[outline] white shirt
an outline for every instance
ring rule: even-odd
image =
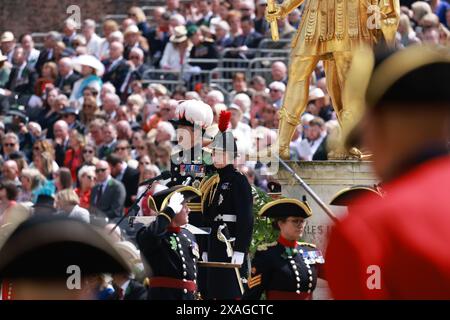
[[[185,52],[184,57],[182,62],[181,60],[180,53],[179,49],[178,51],[170,41],[166,46],[161,60],[160,63],[161,68],[168,68],[172,70],[177,71],[181,70],[182,66],[186,64],[190,54],[190,48],[188,48]]]
[[[122,300],[124,299],[126,291],[130,283],[130,280],[127,280],[121,287],[121,288],[123,291],[123,295]]]
[[[109,43],[106,38],[103,38],[99,48],[99,58],[100,60],[104,60],[108,58],[109,58]]]
[[[31,68],[34,68],[36,63],[37,63],[40,53],[40,51],[34,48],[33,47],[27,59],[28,66]]]
[[[313,141],[309,141],[306,139],[301,140],[301,142],[296,146],[296,150],[301,160],[302,159],[303,159],[307,161],[312,161],[312,159],[315,153],[321,144],[325,136],[324,134],[317,139]]]
[[[103,39],[98,36],[98,35],[94,33],[91,37],[89,41],[86,46],[88,54],[96,56],[98,58],[100,58],[101,51],[101,47],[103,43]]]
[[[116,177],[115,178],[115,179],[121,181],[128,166],[129,165],[125,162],[122,162],[122,169],[118,176]]]

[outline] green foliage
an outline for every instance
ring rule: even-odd
[[[253,235],[250,250],[251,256],[253,256],[258,246],[264,243],[269,243],[277,240],[278,235],[278,231],[274,230],[271,224],[270,219],[264,217],[260,217],[258,213],[263,206],[268,203],[272,201],[272,199],[269,195],[259,188],[252,186],[253,202],[253,206],[254,222]]]

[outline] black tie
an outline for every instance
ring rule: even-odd
[[[103,190],[103,185],[100,185],[98,191],[97,190],[96,201],[96,205],[97,207],[99,203],[102,196]]]

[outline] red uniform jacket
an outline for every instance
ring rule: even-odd
[[[326,259],[326,276],[334,297],[338,299],[450,299],[450,156],[445,156],[423,162],[396,179],[383,186],[387,196],[382,200],[359,199],[346,218],[336,227],[330,236]],[[379,266],[379,274],[378,283],[375,274]]]

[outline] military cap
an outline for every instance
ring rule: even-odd
[[[0,250],[0,278],[14,279],[18,278],[41,279],[57,279],[66,278],[68,267],[75,265],[79,267],[83,275],[90,275],[102,273],[114,273],[129,272],[126,262],[105,236],[88,224],[81,221],[59,216],[36,216],[20,224],[10,235]]]
[[[355,200],[361,197],[369,197],[382,199],[382,194],[380,189],[376,186],[372,187],[372,186],[359,185],[350,187],[341,190],[335,194],[330,202],[331,205],[342,206],[348,206],[352,204]]]
[[[181,193],[184,197],[184,200],[187,202],[193,201],[194,203],[197,199],[200,207],[201,192],[197,189],[193,187],[189,186],[178,185],[167,189],[160,191],[149,197],[148,204],[149,208],[157,212],[160,212],[164,210],[168,204],[171,197],[175,192]]]
[[[180,101],[176,109],[175,113],[177,119],[169,121],[176,127],[181,126],[188,126],[193,127],[196,125],[204,129],[212,125],[214,115],[210,106],[202,101],[194,100],[187,100],[185,101]]]
[[[280,183],[274,181],[270,181],[267,185],[268,193],[269,196],[275,199],[280,197],[282,193],[282,188]]]
[[[271,218],[277,218],[298,217],[309,218],[312,214],[311,209],[307,203],[297,199],[289,198],[282,198],[270,202],[264,205],[260,210],[258,214],[260,216]]]
[[[220,114],[218,123],[219,131],[216,135],[211,143],[204,149],[211,152],[213,150],[219,150],[225,152],[229,152],[235,155],[233,156],[237,158],[238,152],[237,147],[236,140],[233,134],[229,129],[230,118],[232,113],[228,111],[222,111]]]

